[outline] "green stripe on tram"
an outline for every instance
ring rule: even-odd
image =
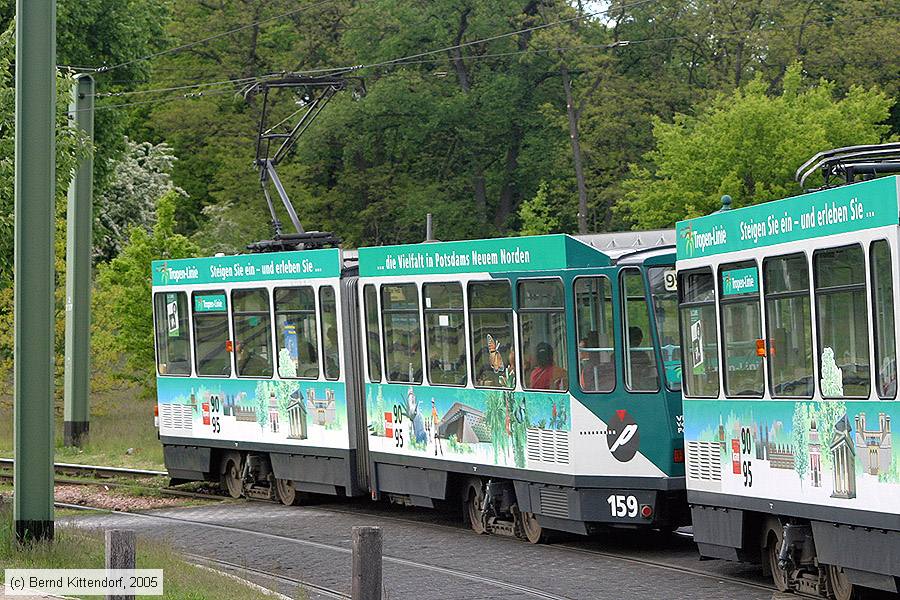
[[[609,265],[610,261],[604,254],[567,235],[545,235],[513,238],[472,240],[363,248],[359,249],[360,277],[379,277],[403,275],[453,274],[470,273],[504,273],[526,271],[544,271],[570,268]]]
[[[339,277],[341,272],[341,257],[339,248],[300,251],[198,258],[175,259],[158,261],[153,261],[152,271],[153,285],[157,286],[265,281],[332,277]]]
[[[900,177],[891,176],[734,210],[722,211],[704,217],[678,222],[676,228],[678,260],[683,260],[820,237],[898,224],[898,188]]]

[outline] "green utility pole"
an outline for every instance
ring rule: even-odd
[[[16,57],[15,90],[16,100],[15,161],[15,355],[14,377],[15,411],[14,525],[19,542],[52,538],[54,529],[53,499],[54,415],[54,250],[56,49],[55,40],[55,0],[17,0]]]
[[[67,213],[65,370],[64,385],[64,445],[69,446],[82,446],[89,432],[90,418],[89,403],[90,387],[90,332],[92,233],[92,189],[93,161],[90,155],[82,160],[69,187]],[[80,74],[75,77],[76,81],[69,107],[71,120],[93,140],[94,109],[94,79],[90,75]]]

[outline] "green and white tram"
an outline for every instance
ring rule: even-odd
[[[243,494],[267,497],[275,493],[287,504],[297,499],[296,491],[356,495],[365,490],[358,488],[355,417],[360,414],[347,405],[357,396],[352,393],[353,375],[346,348],[351,343],[345,323],[353,322],[352,298],[341,288],[344,261],[339,248],[162,261],[153,262],[153,296],[157,363],[158,423],[167,468],[172,478],[219,480],[234,498]]]
[[[298,491],[351,496],[364,494],[419,506],[462,500],[475,530],[517,534],[537,543],[549,529],[586,533],[598,524],[674,528],[686,522],[680,388],[681,371],[675,290],[673,231],[573,237],[560,235],[363,248],[355,255],[335,248],[162,261],[153,264],[153,297],[156,333],[159,426],[168,470],[173,478],[221,480],[231,494],[276,497],[289,504],[299,499]]]
[[[596,248],[611,243],[615,235],[581,240],[561,235],[359,249],[360,289],[366,357],[365,393],[374,488],[425,506],[461,493],[472,527],[479,531],[517,527],[532,541],[540,539],[542,528],[586,533],[593,523],[636,524],[671,528],[684,523],[678,355],[672,248]]]
[[[779,201],[714,214],[677,223],[678,280],[682,337],[687,485],[696,541],[703,556],[762,562],[780,589],[851,599],[865,586],[896,591],[900,576],[900,445],[893,443],[892,427],[898,420],[895,305],[900,301],[897,282],[900,178],[891,176],[814,192]]]

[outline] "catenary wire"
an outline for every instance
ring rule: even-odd
[[[300,13],[327,4],[334,2],[334,0],[320,0],[320,1],[270,17],[263,19],[226,31],[210,36],[153,53],[110,66],[104,66],[97,69],[97,73],[105,73],[117,69],[164,55],[185,50],[218,39],[232,35],[241,31]]]
[[[631,40],[622,40],[613,43],[555,47],[549,48],[537,48],[515,51],[477,55],[461,56],[461,60],[477,60],[507,57],[519,55],[581,50],[606,49],[658,42],[676,41],[695,37],[691,35],[681,35]],[[204,82],[173,87],[104,94],[96,94],[96,96],[121,96],[135,94],[158,93],[203,87],[211,87],[259,80],[271,75],[260,76],[210,82]],[[868,21],[880,19],[900,17],[900,13],[883,15],[865,15],[837,20],[831,19],[775,28],[781,31],[814,25],[831,25],[859,21]],[[447,58],[438,58],[409,60],[412,56],[386,61],[382,64],[359,65],[356,69],[371,68],[378,66],[400,66],[445,62]],[[199,94],[191,94],[143,102],[131,102],[105,106],[101,108],[111,108],[153,103],[177,99],[188,99],[201,95],[212,95],[213,91]],[[758,28],[749,29],[712,33],[716,36],[724,37],[762,30]],[[315,70],[318,72],[333,71],[339,68]],[[296,74],[308,74],[312,71],[300,71]],[[426,56],[425,52],[413,56]],[[225,90],[218,93],[225,93],[231,90]],[[496,35],[488,39],[497,39]],[[469,45],[480,42],[468,42]]]

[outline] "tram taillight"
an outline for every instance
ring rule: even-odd
[[[685,457],[683,448],[676,448],[673,452],[673,463],[684,463]]]

